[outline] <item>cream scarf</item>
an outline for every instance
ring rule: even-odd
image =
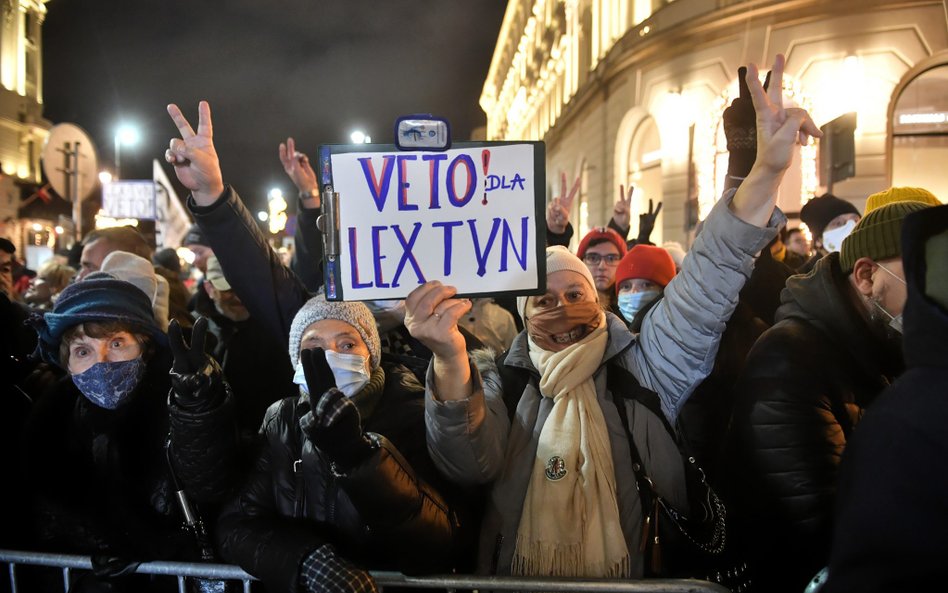
[[[630,556],[620,525],[610,442],[602,410],[597,401],[593,375],[602,360],[608,337],[604,318],[599,327],[579,342],[558,353],[541,350],[530,341],[530,358],[542,376],[539,385],[542,396],[554,399],[553,407],[540,432],[537,451],[518,530],[512,566],[512,574],[531,576],[606,577],[627,577],[630,573]]]

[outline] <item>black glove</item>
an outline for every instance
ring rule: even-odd
[[[175,401],[184,408],[193,411],[206,411],[218,405],[223,401],[225,394],[224,382],[221,368],[215,360],[204,352],[204,348],[207,328],[207,319],[201,316],[193,327],[190,349],[183,336],[181,328],[177,321],[173,320],[169,327],[169,340],[174,360],[170,375]]]
[[[655,226],[657,218],[662,208],[662,202],[658,203],[657,207],[653,210],[653,201],[649,198],[649,204],[648,211],[639,215],[639,229],[636,244],[651,244],[649,237]]]
[[[377,593],[378,589],[374,580],[368,572],[353,565],[336,554],[332,545],[326,544],[312,551],[302,562],[299,581],[307,593]]]
[[[729,154],[728,167],[728,175],[738,178],[743,178],[747,176],[755,162],[757,149],[756,128],[756,115],[746,78],[747,69],[741,66],[738,70],[739,95],[723,113],[723,125]],[[764,90],[768,90],[771,72],[767,72],[764,84]]]
[[[311,400],[315,401],[324,393],[330,389],[336,387],[335,378],[325,356],[325,351],[321,348],[315,348],[313,349],[303,350],[300,354],[300,361],[303,365],[307,385],[306,389],[310,395]]]
[[[299,422],[302,431],[333,465],[334,469],[341,473],[345,473],[376,451],[376,445],[363,434],[360,414],[356,406],[346,395],[336,388],[331,369],[325,359],[325,352],[321,349],[301,351],[301,359],[308,386],[329,387],[320,393],[311,387],[310,392],[311,410],[302,415]]]

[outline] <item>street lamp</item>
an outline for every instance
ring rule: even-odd
[[[366,144],[371,143],[371,137],[366,134],[360,130],[356,130],[350,133],[350,137],[351,141],[356,144]]]
[[[138,129],[128,124],[121,124],[117,129],[114,137],[115,171],[115,179],[121,179],[121,146],[133,146],[138,143],[140,136]]]

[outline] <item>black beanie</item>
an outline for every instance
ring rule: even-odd
[[[800,218],[808,227],[814,239],[821,238],[826,227],[835,217],[845,214],[853,214],[860,215],[859,211],[849,202],[830,194],[825,194],[809,201],[803,206],[800,212]]]

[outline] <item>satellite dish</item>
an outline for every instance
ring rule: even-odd
[[[62,123],[52,127],[41,154],[43,169],[54,190],[61,196],[76,203],[80,202],[90,194],[97,183],[98,167],[97,152],[91,139],[83,129],[73,123]]]

